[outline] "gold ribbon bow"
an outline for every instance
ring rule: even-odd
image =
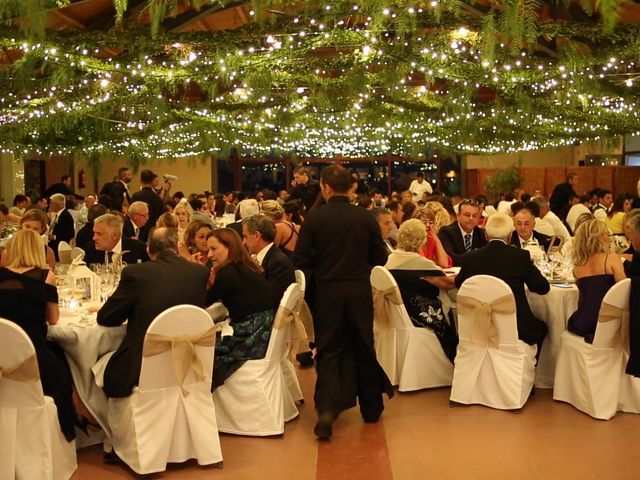
[[[205,379],[204,370],[202,363],[196,352],[195,346],[215,346],[215,325],[210,328],[191,336],[169,336],[157,334],[147,334],[144,341],[143,352],[143,357],[150,357],[171,350],[173,366],[176,378],[179,383],[183,396],[188,396],[189,392],[183,386],[189,369],[193,370],[196,380],[201,381]]]
[[[7,367],[0,367],[0,378],[6,378],[14,381],[25,382],[34,382],[39,380],[40,378],[36,355],[34,354],[15,365]]]
[[[607,303],[602,303],[599,313],[598,322],[606,322],[620,319],[620,323],[617,337],[619,342],[619,347],[628,354],[630,350],[629,335],[629,331],[630,313],[628,309],[620,308]]]
[[[485,303],[478,299],[464,295],[457,295],[457,305],[458,315],[468,316],[472,316],[473,320],[471,324],[470,333],[470,340],[474,343],[481,346],[487,345],[491,348],[497,348],[499,344],[499,337],[498,330],[494,321],[493,314],[516,314],[516,305],[515,300],[512,294],[508,294],[489,303]]]
[[[293,362],[297,354],[308,350],[309,340],[313,341],[314,331],[311,313],[307,304],[302,294],[293,309],[289,309],[283,306],[279,306],[274,323],[274,328],[280,329],[293,323],[293,328],[288,357]]]
[[[402,305],[403,301],[398,286],[395,285],[385,290],[381,290],[373,288],[374,317],[377,319],[376,324],[376,329],[382,330],[386,330],[391,327],[386,306],[386,302],[389,301],[396,305]]]

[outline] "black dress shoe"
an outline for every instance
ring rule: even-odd
[[[362,416],[365,423],[376,423],[380,420],[381,413],[374,414],[368,413],[362,413]]]
[[[105,464],[112,465],[117,465],[123,463],[122,461],[114,451],[111,452],[105,452],[103,456],[103,461]]]
[[[331,438],[332,434],[332,426],[334,419],[334,415],[330,412],[324,412],[319,414],[317,422],[314,429],[314,433],[318,438],[320,440],[327,440]]]
[[[311,351],[307,351],[309,352],[303,352],[296,355],[296,359],[300,365],[301,368],[306,368],[313,367],[314,363],[314,359]]]

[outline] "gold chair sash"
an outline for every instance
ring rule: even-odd
[[[314,335],[314,331],[311,313],[307,304],[302,295],[292,310],[282,306],[279,307],[274,320],[274,329],[280,329],[293,324],[292,334],[288,356],[291,361],[295,361],[295,356],[299,353],[307,351],[309,347],[309,341],[313,341]]]
[[[377,320],[375,324],[376,329],[383,330],[388,330],[391,326],[386,306],[386,302],[388,301],[396,305],[402,305],[403,302],[400,291],[397,285],[395,285],[385,290],[381,290],[376,288],[372,288],[373,294],[374,316]]]
[[[495,324],[493,314],[516,314],[516,305],[515,300],[512,294],[508,294],[489,303],[485,303],[478,299],[464,295],[457,295],[457,305],[458,315],[469,316],[473,317],[469,334],[472,342],[478,345],[483,346],[487,345],[491,348],[498,348],[499,342],[499,337],[498,330]]]
[[[189,392],[184,387],[184,383],[187,374],[190,369],[193,371],[197,381],[201,381],[205,379],[204,370],[202,363],[196,352],[195,346],[215,346],[215,325],[208,329],[191,336],[169,336],[157,334],[146,334],[143,347],[143,357],[150,357],[171,350],[172,360],[174,371],[176,378],[179,383],[183,396],[188,396]]]
[[[620,348],[628,354],[630,350],[629,335],[629,331],[630,313],[628,309],[616,307],[616,306],[606,303],[602,303],[599,313],[598,322],[607,322],[620,319],[620,324],[617,336],[618,343],[620,344],[615,346]]]
[[[6,378],[14,381],[25,382],[34,382],[39,380],[40,378],[36,355],[34,354],[23,361],[15,365],[7,367],[0,367],[0,378]]]

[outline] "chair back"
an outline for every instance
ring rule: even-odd
[[[631,279],[628,278],[614,284],[605,295],[601,305],[597,324],[592,345],[597,348],[612,348],[619,346],[628,351],[629,325],[628,326],[629,311],[629,306]]]
[[[159,335],[165,337],[193,337],[203,333],[214,327],[211,317],[204,309],[191,305],[177,305],[162,312],[152,321],[145,336],[145,340],[139,385],[140,390],[149,390],[173,387],[181,384],[174,370],[174,357],[178,353],[169,348],[164,352],[149,356],[143,356],[150,351],[150,335]],[[211,382],[214,352],[214,345],[194,345],[195,353],[202,365],[204,381]],[[197,379],[193,369],[189,368],[183,385],[188,391],[188,385],[202,381]],[[212,340],[215,345],[215,332]]]
[[[73,247],[71,251],[71,259],[72,261],[76,259],[76,258],[80,256],[82,261],[83,260],[85,256],[85,250],[79,247]]]
[[[463,308],[462,303],[466,297],[470,298],[472,303],[478,303],[482,305],[476,308],[486,308],[491,304],[491,321],[497,332],[499,346],[508,345],[512,346],[518,344],[518,337],[515,300],[511,289],[507,283],[500,279],[489,275],[474,275],[463,283],[458,292],[457,300],[458,328],[460,339],[489,345],[489,335],[478,331],[479,326],[477,312],[472,308]],[[497,302],[501,303],[504,307],[498,307]]]
[[[304,295],[306,290],[306,278],[304,272],[301,270],[295,270],[295,279],[301,291],[302,295]]]
[[[30,339],[21,327],[11,321],[0,318],[0,408],[35,407],[44,405],[44,399],[34,347]]]
[[[72,260],[72,248],[68,242],[64,241],[60,241],[58,245],[58,253],[59,263],[64,264],[71,264]]]
[[[372,269],[370,277],[371,284],[374,291],[374,298],[386,291],[384,306],[386,313],[380,311],[382,303],[374,301],[374,322],[377,328],[384,327],[380,322],[388,322],[387,327],[403,329],[412,328],[413,326],[403,303],[396,281],[387,268],[381,266],[377,266]]]
[[[268,363],[275,363],[279,364],[290,347],[291,335],[294,327],[293,323],[280,324],[280,320],[286,316],[285,311],[294,311],[301,299],[302,295],[300,288],[297,283],[292,283],[283,294],[274,322],[267,350],[264,359]]]

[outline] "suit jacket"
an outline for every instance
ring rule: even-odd
[[[240,221],[233,222],[228,224],[227,227],[232,229],[236,231],[242,239],[243,232],[242,231],[242,220],[238,220]]]
[[[136,264],[140,259],[143,263],[149,261],[145,243],[139,240],[123,237],[122,240],[122,252],[125,252],[122,257],[123,261],[129,265]],[[85,261],[87,264],[96,263],[104,263],[105,260],[104,251],[95,249],[95,243],[91,242],[86,245],[85,254]]]
[[[640,276],[640,252],[635,252],[634,250],[631,261],[626,261],[623,263],[626,276],[629,277]]]
[[[59,212],[59,213],[51,232],[54,237],[54,239],[48,242],[49,247],[54,251],[56,261],[59,261],[58,250],[58,246],[61,241],[71,242],[71,241],[75,236],[75,229],[74,220],[71,214],[66,209]]]
[[[151,227],[155,226],[157,220],[164,210],[163,202],[159,195],[150,187],[145,187],[131,195],[131,201],[143,201],[148,205],[149,211],[149,218],[146,226],[150,225]]]
[[[87,222],[77,233],[75,239],[75,245],[80,248],[86,251],[90,246],[93,246],[93,222]]]
[[[564,220],[570,207],[568,204],[570,196],[576,194],[573,186],[566,182],[555,186],[549,200],[550,204],[550,210],[556,214],[560,218]]]
[[[452,224],[441,228],[438,234],[444,249],[446,252],[452,259],[454,266],[461,266],[461,257],[467,253],[464,246],[464,239],[457,221]],[[471,249],[474,250],[483,247],[487,243],[484,230],[478,227],[475,227],[472,233],[472,242]]]
[[[521,249],[515,248],[500,241],[496,240],[489,242],[486,246],[468,253],[463,257],[460,271],[455,280],[455,284],[459,288],[466,279],[479,274],[491,275],[501,279],[509,285],[516,301],[518,337],[528,345],[538,344],[539,349],[547,331],[546,324],[536,318],[533,314],[526,298],[524,286],[526,284],[530,291],[539,294],[547,294],[550,289],[549,283],[531,261],[529,253]]]
[[[264,269],[265,277],[271,288],[273,296],[273,300],[274,310],[276,310],[284,293],[291,283],[295,283],[295,268],[291,259],[273,244],[266,254],[262,262],[262,266]]]
[[[52,195],[60,193],[66,196],[73,196],[79,200],[83,200],[84,198],[83,196],[75,194],[66,184],[62,183],[57,183],[50,186],[45,192],[44,197],[50,198]]]
[[[186,260],[169,251],[161,252],[156,260],[138,265],[131,265],[124,269],[118,287],[97,314],[97,323],[104,326],[118,326],[128,319],[127,331],[122,343],[107,364],[104,379],[104,392],[109,397],[125,397],[131,394],[132,389],[138,383],[140,372],[144,337],[150,324],[157,315],[170,307],[188,303],[205,309],[207,296],[206,285],[209,271],[201,265]],[[167,278],[171,278],[176,281],[167,282]]]
[[[118,211],[122,211],[124,201],[126,200],[129,205],[131,202],[131,198],[127,189],[124,184],[120,181],[115,181],[111,187],[110,194],[112,201],[112,209]]]
[[[532,236],[534,238],[537,240],[538,244],[544,248],[545,252],[548,251],[551,239],[551,237],[541,233],[534,230]],[[517,247],[517,248],[521,248],[520,240],[517,231],[513,231],[511,238],[510,245]]]

